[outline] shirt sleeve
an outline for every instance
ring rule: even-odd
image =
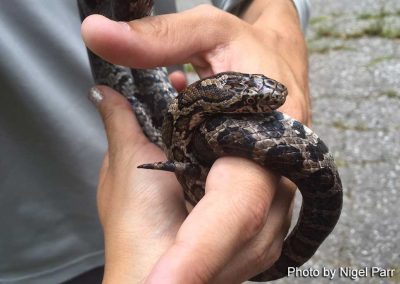
[[[310,16],[310,9],[311,9],[309,0],[293,0],[294,3],[296,7],[299,17],[301,25],[303,32],[305,32],[307,27]]]
[[[244,10],[246,6],[250,4],[253,0],[212,0],[213,4],[218,7],[233,14],[238,15]],[[309,0],[292,0],[297,10],[301,24],[302,30],[305,31],[307,27],[308,22],[310,15],[310,4]]]
[[[233,14],[238,15],[242,12],[245,7],[251,3],[251,0],[212,0],[212,2],[215,6],[220,8]]]

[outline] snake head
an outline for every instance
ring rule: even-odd
[[[247,74],[236,72],[224,72],[202,80],[199,83],[202,88],[213,88],[214,90],[215,98],[214,99],[216,103],[223,100],[224,110],[225,113],[260,113],[269,112],[278,108],[285,102],[288,93],[286,87],[282,84],[261,74]],[[213,95],[207,95],[210,97]]]

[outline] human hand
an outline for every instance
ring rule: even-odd
[[[258,270],[249,269],[248,265],[260,262],[263,266],[272,264],[277,255],[270,258],[272,250],[276,254],[286,230],[281,228],[281,223],[286,223],[290,196],[284,190],[273,199],[276,179],[262,168],[248,160],[228,157],[220,159],[213,165],[207,180],[206,195],[188,217],[181,189],[172,173],[140,170],[136,167],[149,159],[160,160],[166,159],[162,151],[144,136],[128,102],[116,92],[105,86],[98,86],[94,92],[100,100],[95,100],[105,125],[109,146],[100,173],[98,189],[98,207],[100,219],[104,230],[106,259],[104,283],[142,283],[158,260],[159,261],[146,283],[187,283],[234,283],[240,279],[240,283]],[[270,227],[265,227],[259,232],[266,220]],[[282,204],[286,206],[286,211],[282,212]]]
[[[266,269],[276,260],[289,224],[293,188],[280,186],[280,190],[275,194],[276,180],[270,173],[249,161],[236,158],[220,158],[214,165],[207,180],[206,195],[182,224],[185,214],[182,198],[177,196],[177,185],[172,174],[157,172],[157,181],[154,172],[134,169],[137,164],[165,160],[160,151],[146,140],[137,128],[128,127],[119,131],[120,137],[107,130],[110,143],[110,154],[103,168],[99,188],[99,208],[106,239],[106,279],[113,280],[122,274],[137,280],[147,274],[158,258],[162,255],[147,280],[150,284],[162,281],[166,283],[186,282],[191,283],[238,283]],[[92,16],[83,23],[82,31],[89,48],[111,62],[136,67],[149,67],[187,62],[191,62],[197,69],[201,77],[228,70],[255,73],[263,73],[286,84],[290,94],[283,111],[304,122],[308,120],[306,85],[302,80],[304,74],[295,71],[303,68],[296,65],[300,60],[286,58],[276,47],[291,46],[292,41],[277,37],[278,31],[271,28],[262,31],[257,28],[257,21],[250,25],[230,15],[208,6],[203,6],[180,14],[148,18],[126,24],[116,23],[99,16]],[[117,119],[116,110],[113,115],[103,115],[106,121],[115,118],[114,125],[126,123],[126,119]],[[163,234],[157,234],[159,223],[164,220]],[[112,148],[112,140],[125,142],[128,146],[122,147],[116,142]],[[172,222],[167,214],[171,209],[175,214]],[[174,79],[176,86],[180,80],[178,74]],[[225,29],[232,30],[232,34],[221,32]],[[122,193],[118,195],[114,191],[121,188]],[[264,35],[272,36],[271,42]],[[196,25],[204,20],[204,25]],[[113,110],[111,102],[108,107]]]
[[[137,165],[145,162],[149,159],[164,160],[165,156],[161,150],[144,136],[129,103],[121,96],[113,90],[103,85],[92,89],[90,93],[90,98],[96,105],[102,117],[105,126],[109,147],[104,159],[99,178],[97,200],[100,220],[103,227],[105,240],[105,268],[104,283],[140,283],[164,251],[171,246],[178,230],[187,215],[182,192],[179,184],[174,176],[165,172],[160,172],[155,179],[153,171],[145,171],[137,169]]]
[[[88,17],[83,23],[82,28],[83,38],[90,49],[105,59],[113,63],[138,68],[149,68],[157,66],[165,66],[191,62],[201,78],[225,71],[236,71],[246,73],[260,73],[272,78],[284,84],[289,89],[289,95],[286,102],[280,110],[290,115],[294,118],[306,124],[310,124],[310,118],[308,88],[308,69],[306,47],[294,7],[290,0],[254,0],[244,16],[251,24],[209,5],[201,5],[193,9],[177,14],[172,14],[145,18],[127,23],[111,21],[101,16],[96,15]],[[178,74],[172,74],[176,84],[182,86],[182,76]]]

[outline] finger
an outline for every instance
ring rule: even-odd
[[[169,79],[173,87],[179,92],[185,88],[187,87],[187,82],[186,75],[181,71],[175,71],[169,75]]]
[[[122,96],[111,88],[104,86],[96,86],[89,91],[89,98],[96,106],[104,123],[109,146],[110,159],[114,157],[117,152],[122,149],[129,148],[134,149],[135,145],[139,145],[145,141],[147,141],[139,125],[128,101]]]
[[[99,178],[98,187],[101,187],[103,184],[109,168],[109,157],[108,150],[105,154],[101,168],[100,167]]]
[[[232,258],[235,254],[239,250],[263,228],[270,203],[274,194],[274,177],[259,166],[250,161],[239,158],[222,158],[215,163],[207,179],[207,192],[205,196],[192,211],[179,230],[175,243],[160,260],[150,275],[147,283],[160,283],[161,279],[165,283],[209,283],[223,268]]]
[[[165,66],[187,62],[195,55],[213,49],[230,41],[238,32],[235,26],[239,25],[239,19],[210,5],[201,5],[190,10],[180,13],[149,17],[127,23],[116,22],[99,15],[93,15],[88,17],[83,21],[81,29],[82,36],[88,48],[105,59],[115,64],[121,64],[137,68],[148,68],[158,66]]]
[[[282,178],[275,196],[270,207],[266,222],[261,232],[240,250],[218,276],[214,279],[213,283],[236,283],[238,278],[248,279],[268,269],[277,260],[280,255],[283,242],[290,226],[293,207],[293,199],[296,188],[291,182],[284,178]]]

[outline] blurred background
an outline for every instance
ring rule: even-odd
[[[313,129],[326,143],[335,157],[341,176],[344,187],[344,202],[342,215],[336,228],[310,261],[302,267],[316,269],[345,267],[360,268],[373,266],[397,269],[394,278],[362,278],[355,281],[361,283],[400,283],[400,108],[400,0],[377,1],[373,0],[354,1],[342,0],[310,0],[311,8],[311,17],[306,37],[309,50],[310,73],[310,82],[313,116]],[[328,279],[320,278],[290,278],[273,283],[329,283]],[[209,1],[196,1],[180,0],[177,9],[186,9],[194,3],[205,3]],[[352,279],[335,277],[333,283],[353,283]],[[296,211],[298,212],[302,198],[298,195],[296,201]]]
[[[342,215],[335,230],[305,267],[322,268],[352,267],[357,268],[377,266],[384,268],[395,268],[397,272],[394,278],[360,278],[358,283],[400,283],[400,103],[400,1],[369,1],[340,1],[311,0],[311,17],[307,34],[310,67],[309,71],[313,114],[313,128],[327,144],[335,157],[341,176],[344,187],[344,202]],[[328,283],[327,279],[296,279],[292,278],[275,283]],[[352,279],[336,277],[334,283],[351,283]]]

